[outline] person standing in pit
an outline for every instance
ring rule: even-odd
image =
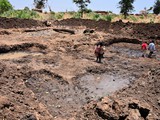
[[[148,49],[150,52],[148,56],[150,58],[151,58],[153,54],[156,50],[154,40],[152,40],[149,45],[148,48]]]
[[[142,52],[143,50],[142,57],[146,57],[147,51],[147,46],[148,46],[146,42],[143,41],[141,46]]]
[[[96,44],[95,50],[96,62],[101,63],[102,61],[101,60],[103,57],[104,53],[103,42],[100,42]]]

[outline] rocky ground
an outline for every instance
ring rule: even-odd
[[[11,19],[1,18],[0,21],[0,84],[0,119],[5,120],[104,120],[159,120],[160,116],[160,86],[159,81],[160,77],[160,54],[159,52],[160,48],[159,44],[160,34],[160,24],[145,24],[123,23],[120,21],[113,23],[102,21],[95,22],[90,20],[70,19],[59,21],[53,21],[51,27],[46,27],[44,22],[31,20]],[[150,59],[141,57],[142,53],[140,44],[142,40],[148,41],[152,39],[156,40],[156,44],[157,52],[156,56]],[[95,62],[94,49],[94,45],[99,41],[103,41],[107,47],[101,64]],[[94,33],[83,33],[85,29],[93,29]],[[55,31],[55,28],[63,31]],[[74,34],[73,34],[69,31],[74,31]]]

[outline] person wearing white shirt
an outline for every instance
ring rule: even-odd
[[[153,40],[152,40],[149,45],[148,48],[148,49],[150,52],[148,56],[150,58],[151,58],[153,53],[155,52],[153,51],[156,51],[155,45]]]

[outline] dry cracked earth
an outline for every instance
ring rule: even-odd
[[[52,26],[47,27],[40,21],[27,20],[23,21],[18,19],[11,19],[1,18],[0,28],[0,120],[160,120],[160,51],[160,36],[159,24],[144,24],[124,23],[120,21],[113,23],[102,21],[97,22],[88,20],[70,19],[59,21],[53,21]],[[141,41],[144,40],[149,42],[150,38],[156,40],[157,54],[152,58],[142,58]],[[106,48],[106,50],[101,64],[95,62],[94,45],[99,41],[104,41]],[[91,29],[95,31],[92,33],[83,33],[87,29]]]

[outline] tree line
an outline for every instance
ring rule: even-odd
[[[124,18],[128,18],[127,17],[134,9],[133,2],[134,4],[135,0],[120,0],[118,3],[119,6],[117,7],[120,9],[120,13],[124,15]],[[73,3],[75,3],[79,9],[79,13],[80,11],[82,16],[83,16],[83,14],[87,9],[88,4],[92,3],[91,2],[91,0],[73,0]],[[13,9],[13,7],[8,0],[0,0],[0,14],[6,11]],[[40,9],[41,9],[45,8],[48,1],[49,0],[34,0],[34,4],[35,8]],[[147,10],[153,10],[154,15],[155,14],[159,14],[160,12],[160,0],[155,0],[155,2],[153,6],[154,7],[152,7],[149,9]],[[50,5],[49,7],[50,11],[51,11]]]

